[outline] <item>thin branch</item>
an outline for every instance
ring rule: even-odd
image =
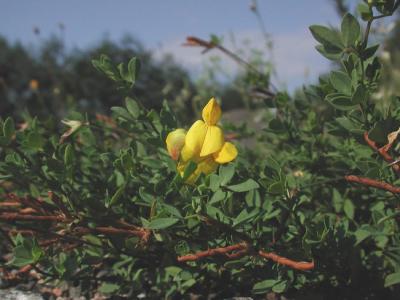
[[[180,262],[193,261],[195,261],[206,257],[220,255],[225,255],[229,258],[236,258],[238,253],[240,253],[240,255],[247,253],[248,249],[247,250],[248,247],[246,243],[240,243],[229,246],[223,247],[210,249],[192,254],[182,255],[184,256],[180,256],[176,259]],[[240,252],[237,252],[235,257],[234,254],[229,254],[229,252],[236,251],[236,250],[240,250]]]
[[[42,216],[44,215],[26,215],[18,213],[15,213],[8,212],[0,214],[0,220],[10,221],[14,220],[35,221],[63,221],[67,220],[62,216],[48,215]]]
[[[186,43],[182,44],[185,46],[199,46],[205,48],[204,53],[212,49],[217,49],[229,57],[233,60],[238,64],[241,65],[261,77],[265,77],[266,76],[251,64],[243,59],[239,56],[221,45],[211,42],[206,41],[197,37],[191,36],[186,37]],[[274,97],[275,93],[266,90],[263,92],[269,95],[269,96]],[[275,86],[269,81],[269,85],[273,88],[271,89],[277,90]]]
[[[246,255],[255,255],[251,250],[249,244],[245,243],[240,243],[224,247],[209,249],[205,251],[201,251],[193,254],[189,254],[177,257],[178,262],[196,261],[208,257],[220,255],[224,255],[229,259],[236,259],[242,257]],[[272,260],[278,264],[287,266],[293,269],[304,271],[313,269],[315,265],[314,261],[308,262],[300,261],[296,261],[283,257],[271,252],[267,252],[260,250],[257,254],[262,257],[266,259]],[[234,251],[238,252],[230,253]]]
[[[260,250],[258,253],[261,257],[272,260],[273,261],[279,264],[287,266],[293,269],[304,271],[313,269],[315,266],[314,261],[310,262],[306,262],[302,261],[299,262],[283,257],[271,252],[265,252]]]
[[[375,142],[370,139],[367,131],[365,131],[364,134],[364,139],[366,142],[370,147],[370,148],[379,153],[386,162],[390,163],[392,168],[394,171],[398,172],[400,171],[400,167],[398,164],[391,164],[392,163],[394,162],[394,160],[391,155],[386,152],[390,149],[390,148],[389,144],[386,145],[380,148],[377,147],[376,142]]]
[[[16,201],[6,201],[4,202],[0,202],[0,208],[3,207],[17,207],[21,206],[21,203],[20,203]]]
[[[394,194],[400,194],[400,188],[387,183],[372,179],[353,175],[349,175],[344,178],[349,182],[353,182],[363,184],[372,187],[388,191]]]

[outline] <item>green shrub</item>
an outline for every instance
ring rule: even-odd
[[[160,111],[148,110],[138,98],[127,98],[125,107],[112,107],[113,118],[102,116],[95,118],[73,113],[64,122],[67,126],[64,133],[57,131],[52,123],[30,119],[18,129],[10,117],[0,123],[1,193],[9,195],[0,202],[1,231],[13,246],[13,259],[4,267],[9,268],[30,265],[43,277],[55,283],[60,281],[79,282],[89,296],[97,289],[104,294],[132,298],[144,293],[147,298],[178,298],[188,293],[219,298],[237,295],[258,297],[269,292],[307,298],[318,297],[329,299],[395,299],[399,292],[400,272],[399,200],[400,188],[397,137],[400,125],[399,95],[392,95],[383,104],[379,95],[381,65],[376,55],[379,45],[368,45],[368,35],[373,20],[393,14],[400,1],[369,1],[358,6],[360,14],[367,23],[364,34],[358,20],[350,14],[344,15],[340,30],[317,25],[309,27],[319,44],[317,51],[340,64],[340,68],[291,98],[285,92],[274,96],[273,108],[262,108],[264,129],[255,134],[256,146],[249,150],[235,141],[239,154],[235,161],[219,166],[217,171],[201,175],[192,185],[184,182],[197,167],[189,163],[181,176],[166,149],[165,141],[168,133],[183,125],[165,101]],[[134,58],[127,65],[116,66],[105,55],[93,63],[107,77],[129,91],[138,76],[138,61]],[[235,134],[238,139],[246,133],[237,126]]]

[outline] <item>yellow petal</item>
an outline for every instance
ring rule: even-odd
[[[233,160],[237,157],[238,152],[237,149],[234,144],[233,144],[229,142],[225,142],[221,150],[213,155],[214,157],[215,162],[219,163],[220,164],[227,163]]]
[[[185,182],[189,184],[194,184],[200,176],[201,174],[205,174],[205,175],[209,174],[213,172],[217,169],[218,165],[211,156],[199,162],[195,171],[187,178]],[[178,166],[178,170],[181,176],[183,176],[187,163],[179,163]]]
[[[211,156],[208,158],[202,161],[198,164],[197,168],[200,172],[201,173],[206,174],[206,175],[211,173],[215,171],[217,169],[218,165]]]
[[[181,176],[182,177],[183,177],[185,168],[186,168],[187,164],[186,162],[179,161],[178,165],[177,166],[177,170]]]
[[[207,132],[207,125],[202,121],[198,119],[191,127],[188,131],[185,138],[185,144],[181,152],[181,159],[185,162],[191,159],[195,161],[200,158],[200,153],[202,149],[204,140]]]
[[[172,159],[177,160],[183,147],[185,142],[186,130],[182,129],[176,129],[168,134],[166,141],[167,149]]]
[[[399,129],[395,131],[390,133],[387,137],[388,141],[388,144],[393,144],[393,142],[397,139],[397,135],[398,136],[400,132],[400,127]]]
[[[207,125],[216,125],[219,120],[221,116],[221,109],[217,102],[216,102],[215,98],[211,98],[207,104],[203,109],[202,114],[203,119]]]
[[[221,149],[224,144],[224,139],[223,132],[221,128],[217,126],[207,126],[207,129],[203,144],[201,149],[200,156],[200,157],[204,157],[210,154],[212,154],[221,150]]]

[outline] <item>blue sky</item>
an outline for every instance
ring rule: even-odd
[[[106,0],[70,0],[66,1],[56,0],[0,0],[0,35],[7,37],[11,41],[20,41],[25,44],[37,45],[41,39],[48,37],[52,34],[59,34],[58,23],[65,25],[65,42],[69,48],[83,48],[94,45],[105,36],[118,41],[124,35],[128,33],[139,39],[145,47],[154,50],[156,58],[172,51],[178,62],[197,74],[208,60],[210,55],[201,55],[200,50],[180,46],[187,35],[193,35],[207,39],[211,33],[226,37],[233,33],[238,41],[250,39],[253,46],[265,51],[259,26],[256,18],[249,8],[251,0]],[[273,58],[277,68],[279,86],[288,86],[290,90],[303,83],[315,80],[318,74],[329,69],[329,63],[314,50],[315,43],[308,31],[308,26],[312,24],[326,24],[337,25],[340,21],[330,0],[279,0],[259,0],[258,5],[268,31],[274,44]],[[236,72],[236,67],[226,58],[222,62],[229,72]],[[32,33],[35,26],[40,29],[40,39]],[[231,46],[228,41],[226,46]]]

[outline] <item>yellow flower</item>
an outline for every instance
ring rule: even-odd
[[[183,147],[185,142],[186,130],[182,129],[177,129],[169,133],[166,139],[167,149],[170,155],[173,159],[174,160],[178,160],[181,150]]]
[[[39,82],[37,81],[39,80],[34,79],[30,80],[29,85],[29,86],[32,91],[37,91],[39,87]]]
[[[184,129],[178,129],[170,133],[167,137],[166,142],[168,151],[172,158],[176,161],[180,155],[180,159],[177,168],[181,175],[190,161],[197,163],[197,168],[187,180],[188,183],[194,183],[201,174],[208,174],[214,172],[217,168],[219,164],[227,163],[235,159],[237,155],[237,149],[231,142],[225,142],[223,131],[217,124],[221,116],[221,109],[215,99],[211,98],[205,107],[203,108],[202,115],[203,120],[197,120],[191,127],[185,135]]]

